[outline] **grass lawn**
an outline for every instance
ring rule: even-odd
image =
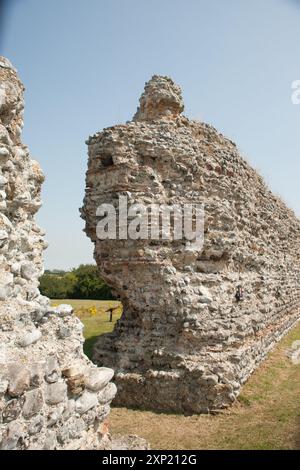
[[[294,365],[286,355],[286,349],[290,347],[293,341],[300,339],[300,325],[298,325],[282,340],[268,357],[266,361],[257,369],[243,388],[238,400],[231,408],[217,415],[185,416],[173,414],[167,414],[113,407],[109,418],[112,434],[136,434],[146,439],[150,444],[152,449],[180,449],[184,450],[195,449],[300,449],[300,365]],[[84,350],[89,357],[97,335],[112,331],[115,321],[121,316],[122,308],[120,302],[110,301],[54,300],[51,304],[68,303],[74,307],[75,313],[85,325],[84,334],[86,339]],[[114,314],[113,323],[109,323],[109,315],[106,311],[111,307],[118,307]]]
[[[173,449],[177,450],[212,449],[300,449],[300,365],[295,365],[286,357],[286,348],[291,346],[293,341],[300,338],[300,326],[297,326],[282,340],[264,363],[257,369],[243,388],[238,401],[228,410],[217,415],[185,416],[173,414],[164,414],[120,408],[113,408],[110,415],[111,433],[116,434],[136,434],[146,439],[150,444],[152,449]]]
[[[72,305],[75,313],[80,319],[84,325],[84,336],[86,340],[84,344],[84,351],[87,356],[91,357],[93,345],[98,336],[104,333],[112,332],[116,320],[120,318],[122,311],[122,306],[121,302],[115,301],[82,300],[67,299],[58,300],[51,300],[51,305],[58,305],[64,303]],[[117,309],[113,313],[113,322],[109,322],[109,314],[107,310],[112,307]]]

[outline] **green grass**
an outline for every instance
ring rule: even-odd
[[[300,339],[300,325],[298,325],[284,338],[270,354],[265,362],[256,370],[242,389],[239,398],[231,408],[215,416],[209,415],[182,416],[182,415],[158,413],[120,408],[112,408],[110,416],[111,430],[112,434],[136,434],[146,439],[150,444],[152,449],[256,449],[260,450],[275,449],[300,449],[300,365],[294,365],[286,355],[286,349],[291,346],[293,341]],[[84,335],[86,339],[84,347],[86,353],[89,357],[96,337],[112,330],[116,320],[121,317],[122,307],[120,302],[110,301],[98,301],[70,300],[55,300],[52,304],[67,303],[73,306],[76,314],[84,324]],[[106,311],[111,307],[118,307],[113,319],[113,323],[109,323],[109,315]],[[88,310],[93,306],[98,310],[94,315]]]
[[[57,300],[55,299],[51,301],[51,305],[58,305],[64,303],[70,304],[74,309],[75,315],[78,316],[84,325],[84,334],[85,340],[84,347],[84,351],[87,356],[91,357],[93,346],[98,336],[102,334],[111,332],[113,330],[115,323],[120,317],[122,313],[122,304],[117,301],[79,300],[69,299]],[[109,323],[109,313],[106,311],[110,308],[116,308],[113,314],[113,321]]]
[[[239,398],[231,408],[217,415],[184,416],[173,414],[156,413],[122,408],[113,408],[110,415],[111,428],[112,434],[136,434],[146,439],[150,444],[152,449],[180,449],[184,450],[199,449],[255,449],[259,450],[276,449],[300,449],[300,365],[294,365],[286,355],[286,349],[290,347],[293,341],[300,338],[300,325],[298,325],[284,338],[270,354],[264,363],[256,370],[242,389]]]

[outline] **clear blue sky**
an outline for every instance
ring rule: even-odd
[[[67,268],[92,260],[92,245],[82,231],[83,225],[78,210],[82,202],[87,159],[85,141],[88,136],[105,127],[131,119],[134,113],[145,82],[155,73],[169,75],[183,87],[187,116],[209,122],[237,143],[243,154],[264,176],[273,191],[279,194],[300,215],[299,183],[300,167],[300,106],[291,104],[291,82],[300,78],[300,1],[295,0],[33,0],[8,0],[4,27],[0,25],[1,54],[8,57],[17,68],[26,88],[26,110],[23,137],[32,154],[41,164],[47,179],[43,189],[43,205],[37,220],[46,230],[50,245],[45,254],[45,263],[48,268]]]

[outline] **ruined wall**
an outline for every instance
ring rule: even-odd
[[[110,369],[95,367],[83,353],[82,323],[73,316],[71,306],[62,306],[55,309],[51,308],[48,299],[40,295],[38,288],[38,278],[42,273],[42,251],[46,246],[43,232],[35,223],[34,216],[41,205],[40,192],[44,177],[37,162],[31,159],[28,148],[21,142],[21,132],[23,124],[23,86],[10,63],[0,56],[0,449],[93,449],[110,448],[111,444],[105,420],[110,410],[110,403],[116,392],[116,386],[110,382],[114,372]]]
[[[237,396],[241,386],[274,345],[299,318],[299,245],[300,223],[280,199],[271,193],[262,179],[239,154],[235,144],[221,135],[210,125],[189,120],[179,113],[184,109],[180,89],[167,77],[155,76],[147,83],[133,122],[105,129],[88,139],[89,160],[86,181],[86,193],[82,215],[86,222],[86,232],[95,245],[95,258],[103,277],[116,291],[124,304],[124,312],[113,333],[99,338],[94,351],[94,360],[116,370],[115,379],[118,386],[117,404],[165,411],[206,412],[228,406]],[[103,202],[116,202],[119,194],[127,194],[129,202],[158,203],[166,204],[192,202],[205,203],[205,243],[202,251],[192,251],[185,241],[109,240],[101,241],[96,236],[96,208]],[[244,288],[244,299],[238,303],[235,297],[238,284]]]

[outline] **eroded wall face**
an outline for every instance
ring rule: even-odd
[[[28,148],[21,142],[21,131],[23,124],[23,86],[10,63],[0,56],[0,446],[1,450],[12,449],[75,449],[110,448],[111,445],[105,420],[110,410],[110,403],[116,392],[116,386],[111,381],[113,370],[94,366],[83,353],[82,323],[72,315],[72,309],[67,306],[55,309],[51,308],[48,299],[40,295],[38,288],[38,278],[42,273],[42,251],[46,245],[43,232],[36,224],[34,216],[41,204],[40,191],[44,177],[37,162],[31,159]]]
[[[179,114],[183,108],[180,90],[170,79],[155,76],[146,86],[134,121],[106,129],[87,140],[89,155],[85,199],[82,214],[86,222],[86,232],[95,245],[95,257],[102,276],[120,297],[124,305],[124,314],[112,333],[99,338],[94,349],[94,361],[116,369],[115,379],[118,386],[117,404],[166,411],[193,412],[197,413],[226,407],[235,400],[243,383],[275,344],[299,318],[299,241],[300,225],[293,212],[268,190],[262,179],[240,155],[235,145],[209,125],[189,120]],[[128,196],[128,203],[163,204],[203,203],[205,207],[205,237],[203,250],[190,250],[185,241],[117,240],[98,240],[96,233],[96,208],[103,203],[117,203],[120,195]],[[236,296],[238,285],[244,290],[243,300],[238,301]]]

